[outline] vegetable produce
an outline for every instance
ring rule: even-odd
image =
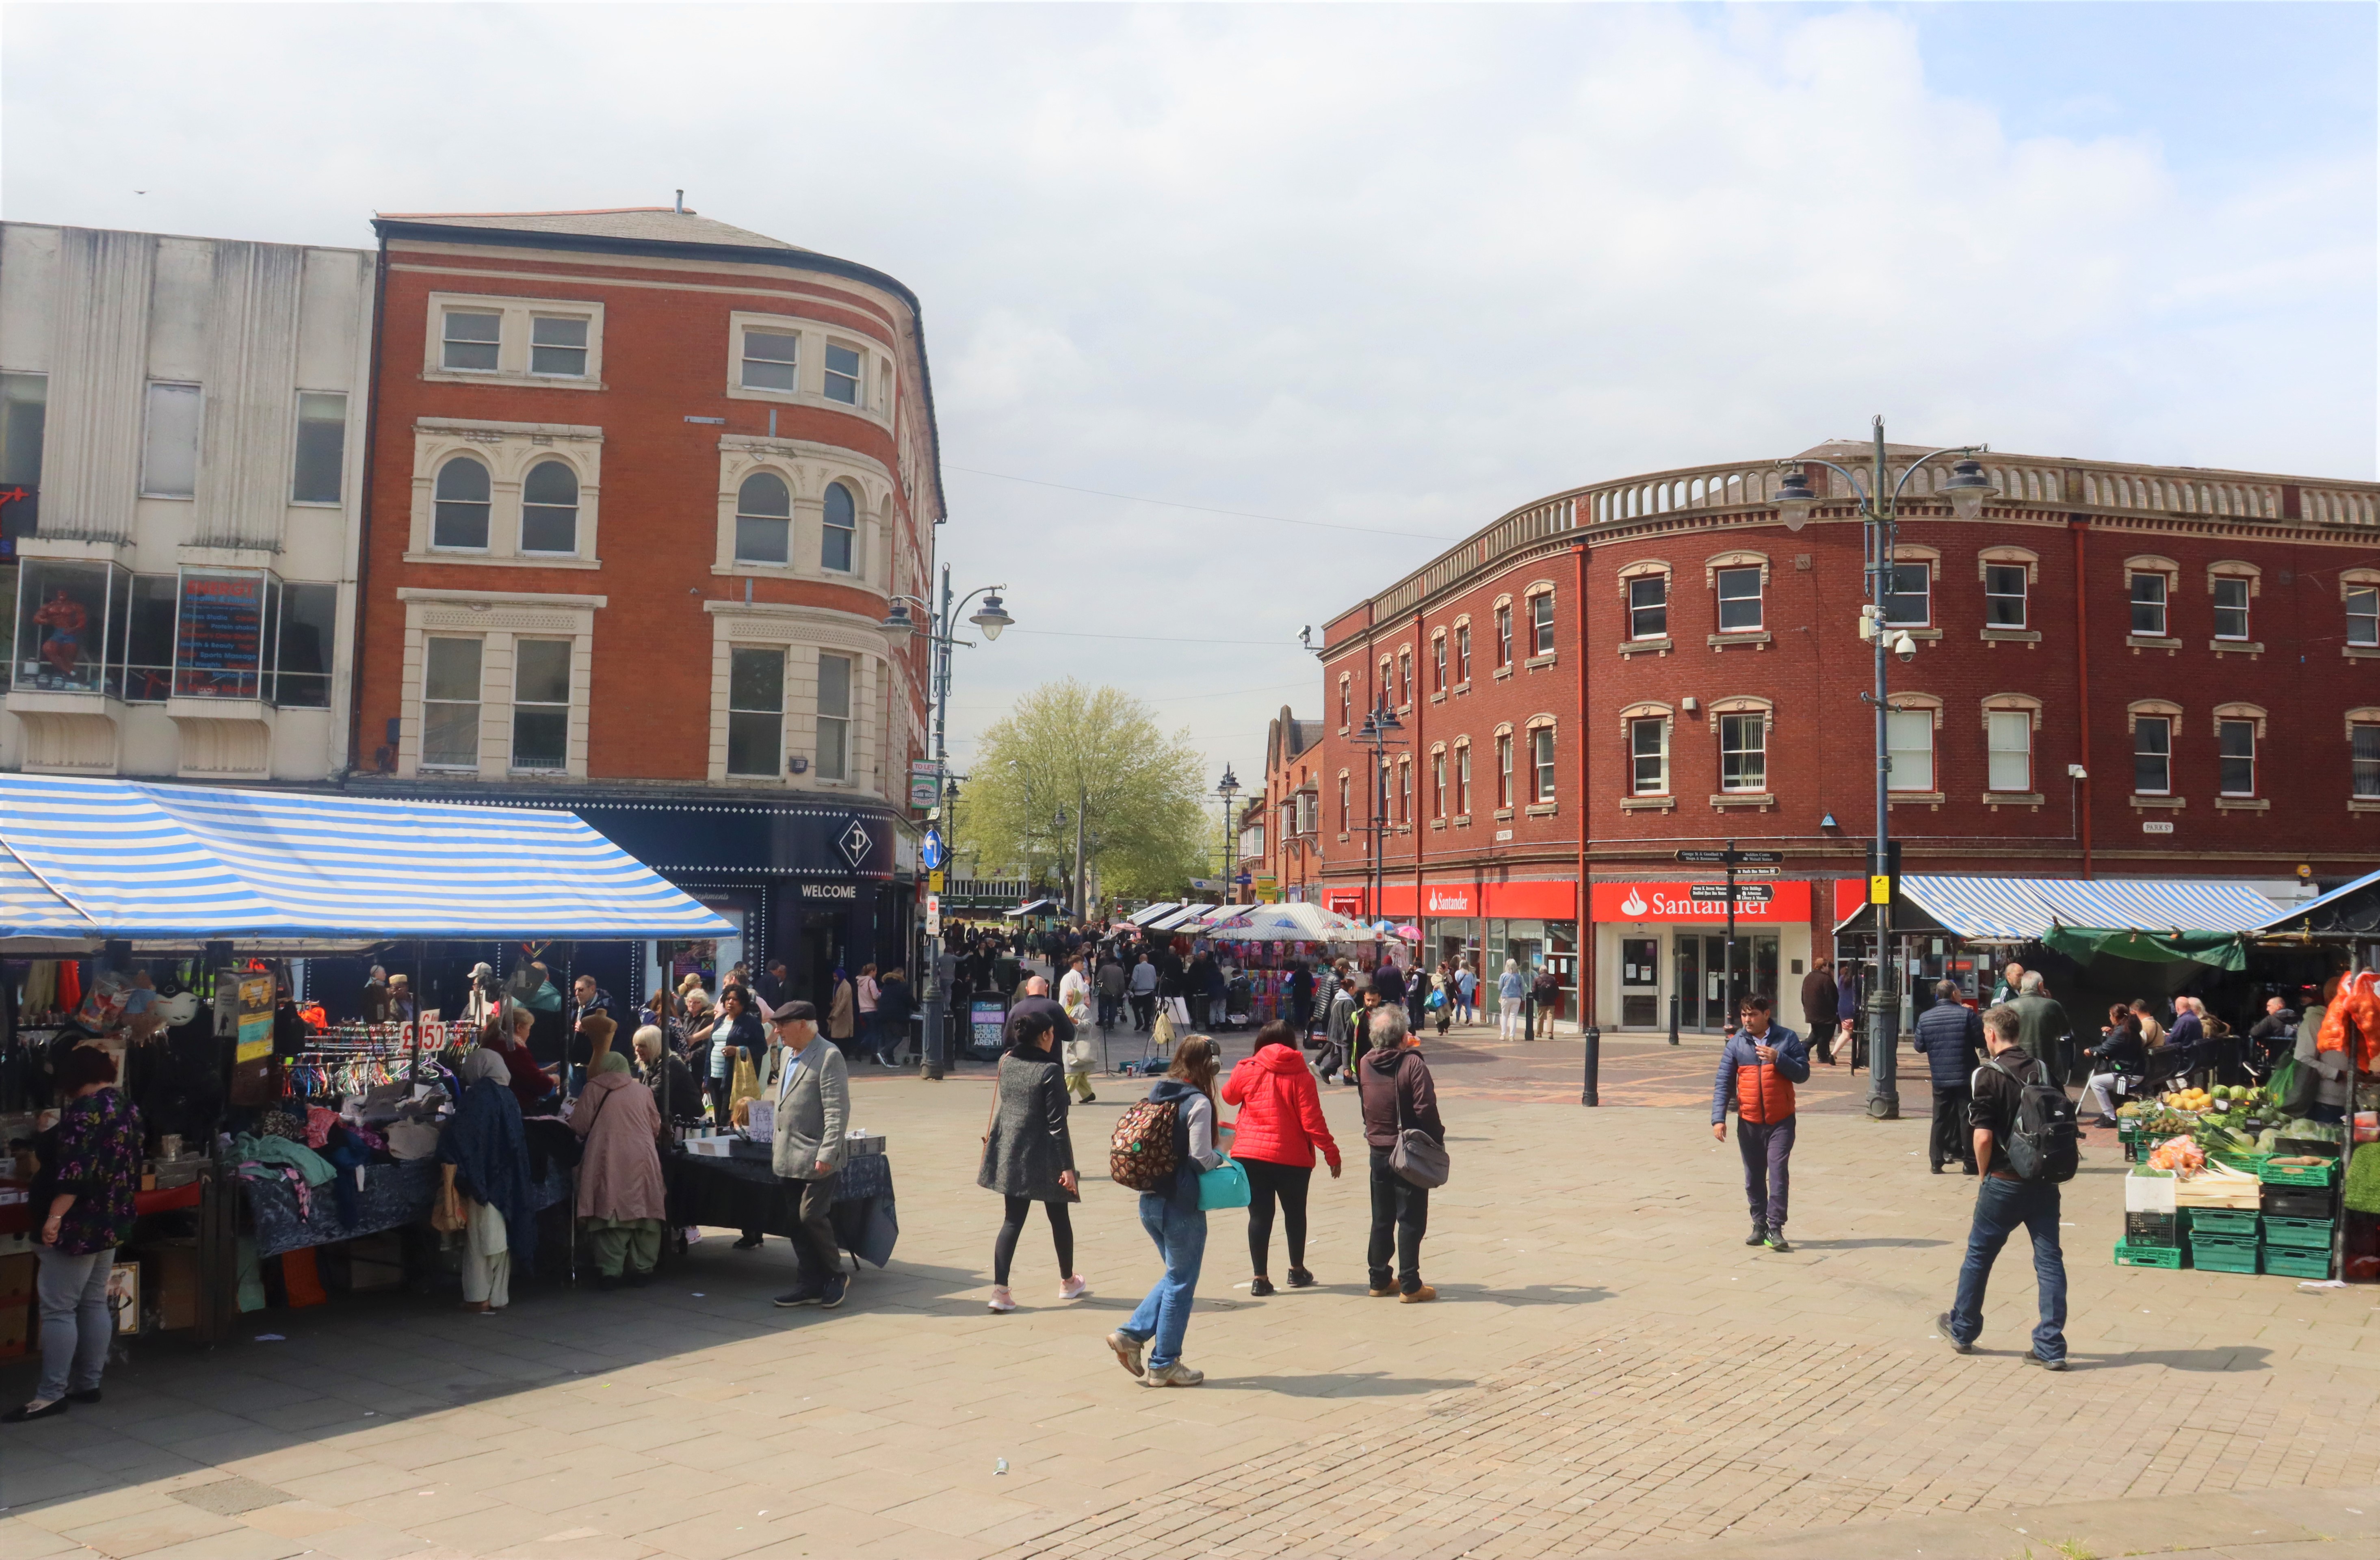
[[[2172,1138],[2151,1151],[2147,1163],[2153,1168],[2187,1174],[2204,1168],[2205,1155],[2190,1136]]]

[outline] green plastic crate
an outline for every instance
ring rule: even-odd
[[[2326,1187],[2330,1186],[2338,1161],[2332,1160],[2318,1165],[2306,1167],[2265,1165],[2259,1171],[2259,1179],[2267,1184]]]
[[[2207,1238],[2193,1233],[2192,1240],[2192,1265],[2201,1270],[2249,1274],[2258,1273],[2259,1249],[2254,1242],[2217,1238]]]
[[[2114,1248],[2115,1264],[2140,1267],[2179,1269],[2186,1265],[2186,1253],[2179,1248],[2123,1243],[2119,1242]]]
[[[2264,1273],[2302,1278],[2327,1279],[2331,1275],[2331,1252],[2326,1249],[2319,1251],[2284,1247],[2267,1247],[2263,1253]]]
[[[2240,1240],[2252,1242],[2258,1232],[2259,1214],[2251,1210],[2190,1209],[2189,1227],[2192,1234]]]
[[[2317,1250],[2327,1252],[2332,1243],[2335,1221],[2325,1218],[2280,1217],[2268,1215],[2263,1219],[2263,1235],[2266,1246]]]

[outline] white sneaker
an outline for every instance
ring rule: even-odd
[[[1009,1287],[994,1286],[988,1307],[991,1312],[1002,1313],[1012,1312],[1017,1308]]]
[[[1073,1300],[1089,1294],[1087,1281],[1078,1276],[1070,1276],[1062,1281],[1059,1297],[1062,1300]]]

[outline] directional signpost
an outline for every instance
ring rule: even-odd
[[[1679,863],[1723,866],[1726,874],[1725,885],[1692,885],[1689,897],[1699,901],[1724,897],[1726,910],[1722,988],[1725,1001],[1735,1001],[1733,972],[1736,936],[1735,909],[1740,896],[1746,902],[1764,902],[1773,900],[1773,889],[1765,884],[1751,884],[1738,889],[1738,876],[1776,877],[1782,860],[1782,852],[1739,850],[1731,839],[1724,850],[1680,850],[1674,853]],[[1734,1013],[1722,1013],[1722,1025],[1733,1022]]]

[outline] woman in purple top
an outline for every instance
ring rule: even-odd
[[[56,1068],[55,1084],[67,1099],[56,1126],[39,1140],[40,1170],[33,1183],[32,1206],[41,1215],[36,1287],[41,1323],[42,1375],[35,1397],[0,1419],[12,1423],[63,1414],[71,1402],[98,1403],[101,1376],[115,1329],[107,1300],[115,1248],[130,1231],[142,1160],[143,1137],[137,1111],[115,1087],[115,1062],[104,1049],[84,1046],[68,1052]]]

